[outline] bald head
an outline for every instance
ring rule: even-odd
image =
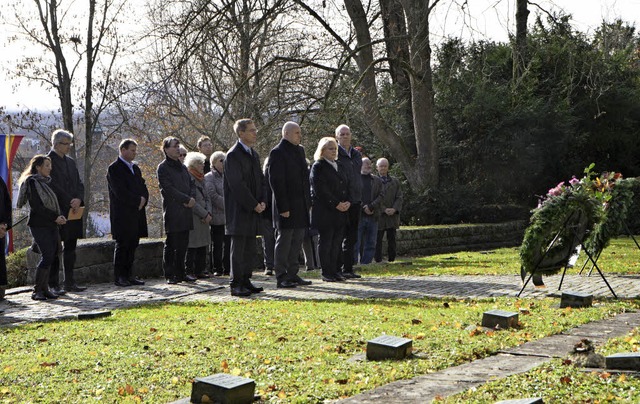
[[[282,130],[282,137],[286,140],[295,145],[299,145],[301,142],[301,130],[300,126],[296,123],[291,121],[288,121],[283,125]]]

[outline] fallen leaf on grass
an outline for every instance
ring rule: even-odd
[[[422,322],[421,320],[417,319],[412,319],[411,322],[413,325],[421,324]]]
[[[563,384],[570,384],[572,381],[570,377],[566,376],[560,378],[560,382]]]
[[[625,382],[627,377],[626,374],[622,373],[624,374],[620,374],[617,380],[618,383],[623,383]]]
[[[228,372],[229,366],[227,360],[223,360],[221,363],[221,368],[224,370],[222,371]]]
[[[287,396],[285,392],[284,391],[280,391],[278,394],[278,398],[283,399],[285,399]]]
[[[39,366],[44,367],[54,367],[58,365],[58,363],[56,362],[44,362],[39,364],[41,365]]]
[[[37,339],[37,342],[44,343],[42,342],[46,342],[49,340],[46,338],[41,338]]]
[[[599,377],[602,379],[606,379],[610,378],[611,374],[608,372],[603,372],[599,374]]]

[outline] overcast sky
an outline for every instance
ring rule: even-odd
[[[515,0],[468,0],[468,13],[460,14],[458,6],[453,6],[449,0],[441,0],[431,21],[433,35],[432,40],[435,42],[447,35],[476,39],[490,38],[499,41],[507,41],[509,32],[514,32],[515,18]],[[11,67],[25,50],[23,46],[8,42],[7,39],[12,33],[6,24],[0,24],[0,45],[2,49],[0,55],[0,104],[10,109],[25,108],[44,110],[57,109],[59,105],[54,91],[43,88],[38,85],[26,85],[20,82],[20,91],[14,92],[13,88],[17,82],[11,78]],[[637,26],[640,19],[640,0],[540,0],[535,2],[548,10],[557,10],[561,8],[566,12],[572,14],[574,26],[587,33],[593,32],[603,19],[609,21],[620,18]],[[529,6],[533,14],[538,11],[535,6]],[[145,2],[143,0],[130,0],[129,3]],[[529,22],[534,21],[530,15]]]

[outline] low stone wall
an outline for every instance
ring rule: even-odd
[[[429,255],[469,250],[479,250],[513,246],[517,246],[521,243],[526,223],[525,221],[512,222],[495,224],[482,224],[439,226],[420,228],[401,228],[397,234],[397,250],[399,256]],[[113,282],[113,262],[114,241],[105,239],[83,239],[78,242],[75,274],[78,284],[86,284],[108,282]],[[155,278],[163,276],[162,261],[163,239],[142,239],[136,253],[135,266],[135,274],[143,278]],[[40,256],[32,252],[27,252],[27,266],[29,270],[28,282],[33,283],[35,267]],[[256,257],[256,263],[262,262],[260,257]],[[383,247],[386,252],[386,239]]]

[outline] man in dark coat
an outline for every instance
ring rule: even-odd
[[[338,163],[344,167],[349,179],[351,204],[348,211],[348,220],[344,236],[342,247],[341,262],[339,259],[339,265],[342,269],[342,276],[346,278],[362,278],[359,274],[355,273],[353,266],[354,258],[354,247],[357,241],[359,223],[362,206],[362,181],[361,177],[362,157],[361,153],[351,145],[352,141],[352,135],[350,129],[347,125],[339,125],[335,131],[335,136],[338,143]]]
[[[248,296],[252,293],[261,292],[263,288],[254,286],[250,281],[252,266],[256,253],[256,237],[260,232],[260,214],[266,209],[266,182],[261,167],[258,154],[251,148],[255,145],[257,138],[257,128],[251,119],[242,119],[235,122],[234,129],[239,141],[228,151],[224,164],[224,190],[226,229],[226,234],[231,237],[231,266],[230,283],[232,296]]]
[[[276,228],[275,261],[275,268],[278,288],[289,288],[301,285],[309,285],[312,281],[304,280],[298,275],[298,259],[305,233],[310,224],[309,213],[311,202],[309,176],[304,149],[300,144],[301,140],[301,128],[296,122],[286,122],[282,129],[282,141],[271,150],[268,161],[268,177],[272,192],[272,213],[274,228]]]
[[[75,265],[77,240],[83,237],[82,215],[78,219],[70,220],[69,215],[79,213],[79,208],[84,205],[84,186],[81,180],[75,161],[68,156],[73,142],[73,135],[66,130],[58,129],[52,133],[51,139],[52,149],[47,155],[51,160],[52,169],[50,174],[51,180],[50,185],[57,197],[62,214],[67,220],[66,224],[60,227],[60,235],[63,246],[64,289],[60,286],[59,277],[60,259],[54,259],[49,274],[49,285],[53,292],[59,295],[63,295],[67,292],[80,292],[86,290],[86,287],[81,287],[76,284],[74,277],[74,269]]]
[[[144,285],[144,282],[132,276],[132,268],[135,256],[135,251],[141,237],[148,237],[148,232],[145,208],[150,196],[140,169],[134,162],[137,150],[137,143],[131,139],[124,139],[119,146],[119,157],[109,166],[107,175],[110,203],[110,219],[112,236],[115,240],[114,259],[114,282],[116,286]]]
[[[7,275],[5,251],[6,245],[6,235],[8,230],[12,225],[12,206],[10,198],[10,194],[7,188],[7,186],[3,179],[0,176],[0,300],[4,299],[5,292],[5,288],[8,283]]]
[[[164,227],[167,234],[163,251],[163,271],[168,284],[176,284],[183,281],[195,282],[196,278],[190,275],[185,275],[185,260],[189,239],[189,231],[193,229],[192,209],[195,204],[195,185],[187,169],[180,161],[180,143],[177,138],[170,136],[163,139],[163,151],[166,158],[157,166],[157,176],[162,198]]]

